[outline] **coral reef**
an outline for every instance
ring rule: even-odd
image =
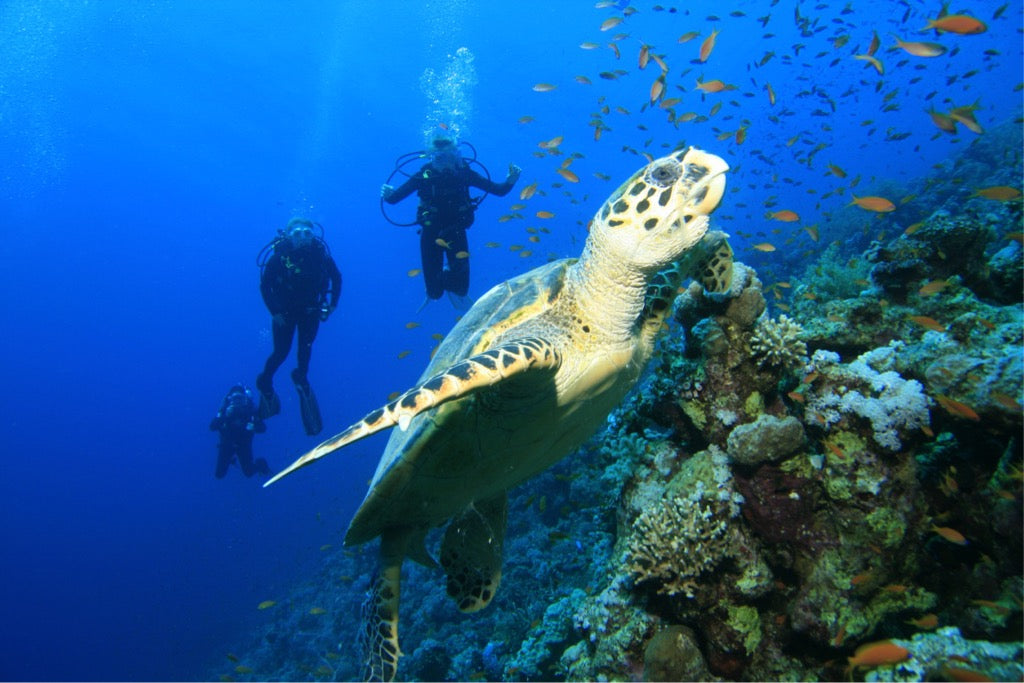
[[[1022,577],[1024,342],[1020,245],[1004,238],[1020,231],[1019,207],[986,203],[941,176],[895,213],[898,221],[931,207],[916,229],[870,244],[854,239],[828,248],[804,272],[766,290],[754,269],[737,262],[730,292],[713,296],[694,283],[683,291],[649,370],[598,435],[561,463],[511,492],[502,587],[487,611],[461,615],[445,596],[443,576],[419,566],[408,567],[403,586],[403,676],[413,679],[598,680],[834,679],[923,680],[980,674],[999,679],[1021,679]],[[271,611],[254,641],[234,649],[246,653],[230,678],[347,679],[358,675],[357,663],[337,643],[352,641],[363,590],[356,578],[369,573],[368,553],[330,552],[320,577]],[[845,669],[857,645],[885,638],[911,651],[909,659],[894,665]],[[986,134],[954,165],[968,177],[1004,179],[1004,171],[983,165]]]

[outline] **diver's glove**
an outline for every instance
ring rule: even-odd
[[[383,184],[381,188],[381,199],[388,200],[395,191],[394,187],[388,184]]]
[[[319,317],[322,322],[326,322],[335,308],[327,305],[323,305],[320,310]]]
[[[518,181],[521,173],[521,168],[514,164],[510,164],[508,174],[508,182],[514,183]]]

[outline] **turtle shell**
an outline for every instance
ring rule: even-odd
[[[515,379],[502,383],[501,389],[463,397],[415,416],[404,431],[394,428],[365,498],[346,533],[346,544],[359,544],[372,539],[389,527],[429,528],[440,524],[476,500],[481,500],[506,489],[547,466],[548,461],[506,462],[509,445],[516,444],[516,453],[537,429],[546,429],[545,420],[537,417],[554,413],[555,385]],[[495,286],[479,299],[441,343],[417,384],[422,383],[450,366],[509,338],[558,330],[558,321],[545,318],[563,288],[567,270],[577,259],[563,259],[545,265]]]

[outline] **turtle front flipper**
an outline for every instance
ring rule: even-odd
[[[405,430],[413,417],[427,410],[466,396],[527,371],[555,371],[561,363],[561,353],[548,341],[540,338],[528,337],[500,345],[465,359],[406,392],[395,400],[369,414],[360,421],[308,452],[263,485],[269,485],[300,468],[351,443],[396,425]]]
[[[362,609],[362,629],[359,634],[359,644],[363,659],[363,666],[360,674],[363,681],[393,681],[398,670],[398,658],[403,655],[398,646],[398,602],[401,594],[402,566],[406,537],[404,533],[387,532],[381,534],[380,565]]]
[[[439,560],[447,575],[447,591],[462,612],[474,612],[487,606],[495,594],[501,579],[502,553],[507,514],[507,495],[504,491],[495,497],[474,503],[451,521],[444,535]]]

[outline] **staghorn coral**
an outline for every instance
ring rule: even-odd
[[[734,535],[729,520],[737,516],[742,498],[734,492],[726,457],[718,448],[693,456],[669,486],[665,496],[656,502],[643,508],[631,527],[626,567],[637,583],[655,583],[659,593],[671,595],[683,594],[693,598],[699,576],[733,554]]]
[[[768,365],[783,368],[797,367],[806,361],[807,349],[806,344],[799,338],[804,330],[800,325],[783,314],[776,320],[763,317],[759,320],[750,341],[751,354],[759,360],[759,368]]]

